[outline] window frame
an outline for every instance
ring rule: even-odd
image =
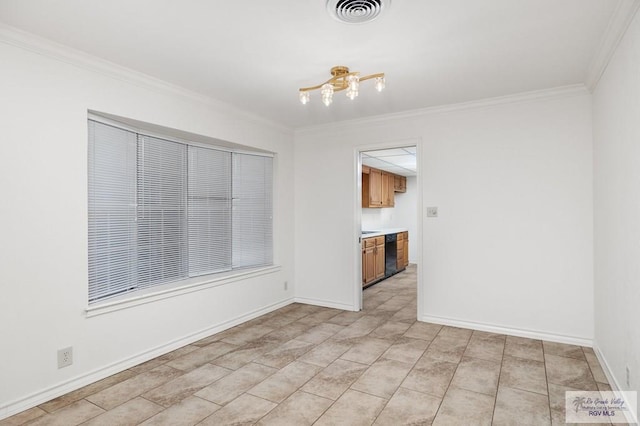
[[[138,145],[140,138],[146,137],[155,138],[186,145],[185,150],[188,159],[189,146],[231,153],[232,159],[234,154],[250,155],[271,158],[270,205],[270,243],[271,263],[252,267],[237,268],[227,271],[191,276],[187,271],[187,276],[173,281],[147,286],[139,286],[134,290],[119,294],[106,296],[90,301],[88,293],[86,298],[87,302],[86,315],[90,317],[117,310],[162,299],[231,283],[240,280],[277,272],[282,268],[275,263],[275,239],[274,228],[276,164],[276,157],[275,153],[257,149],[253,149],[237,144],[196,135],[200,139],[210,139],[211,143],[200,142],[174,135],[175,131],[168,129],[167,133],[158,132],[144,127],[136,126],[91,113],[86,118],[87,132],[91,121],[134,133]],[[189,255],[189,245],[187,241],[185,255]],[[189,181],[189,173],[187,169],[184,180]],[[87,180],[87,195],[91,189]],[[233,179],[233,168],[231,168],[230,179]],[[188,205],[183,213],[188,216]],[[220,146],[216,141],[228,146]],[[86,228],[89,229],[89,216]],[[87,280],[87,293],[89,290],[89,284]],[[234,253],[232,244],[230,253]],[[87,146],[92,142],[87,139]],[[89,244],[89,234],[86,242]],[[88,176],[90,172],[88,164]],[[233,205],[233,197],[230,204]],[[189,193],[187,189],[185,196]],[[87,206],[89,213],[89,202]],[[89,256],[87,260],[89,267]],[[238,147],[233,148],[228,145]]]

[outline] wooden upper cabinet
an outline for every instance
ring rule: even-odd
[[[394,175],[394,191],[402,193],[406,192],[406,177],[404,176]]]
[[[386,172],[382,172],[382,207],[394,207],[394,175],[390,173]]]
[[[369,168],[369,173],[362,173],[362,207],[369,208],[369,207],[378,208],[383,207],[383,182],[382,171],[374,168]]]

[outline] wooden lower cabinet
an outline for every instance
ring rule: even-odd
[[[397,242],[396,244],[397,248],[396,267],[397,271],[401,271],[401,270],[405,269],[404,259],[405,243],[405,236],[403,232],[397,234]]]
[[[362,239],[362,282],[363,286],[367,285],[385,276],[385,253],[384,248],[385,240],[384,236],[374,237]]]
[[[401,234],[404,234],[404,242],[403,259],[404,267],[406,268],[409,264],[409,242],[408,231],[406,231]]]

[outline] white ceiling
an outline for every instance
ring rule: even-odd
[[[619,0],[397,0],[376,20],[367,24],[349,25],[338,22],[328,15],[324,0],[247,0],[243,1],[173,0],[0,0],[0,22],[38,35],[228,103],[281,124],[294,128],[500,96],[585,82],[589,67]],[[386,72],[388,88],[380,94],[363,82],[359,98],[351,101],[339,93],[330,107],[325,107],[315,92],[310,104],[300,105],[297,88],[318,84],[329,78],[329,69],[335,65],[345,65],[364,74]]]
[[[403,176],[416,176],[416,169],[417,165],[416,156],[416,146],[397,148],[381,150],[377,150],[362,152],[362,164],[368,166]]]

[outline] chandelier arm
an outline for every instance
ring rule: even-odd
[[[378,74],[374,74],[362,77],[359,79],[361,82],[367,80],[377,78],[379,77],[384,78],[386,74],[382,73],[376,73]]]
[[[325,82],[318,85],[298,89],[301,92],[306,92],[321,89],[324,84],[331,84],[335,91],[340,91],[344,90],[348,88],[348,84],[346,81],[346,77],[353,75],[359,75],[359,72],[352,72],[348,73],[337,75],[331,78]],[[366,78],[372,78],[371,76]],[[359,79],[362,81],[362,78]]]

